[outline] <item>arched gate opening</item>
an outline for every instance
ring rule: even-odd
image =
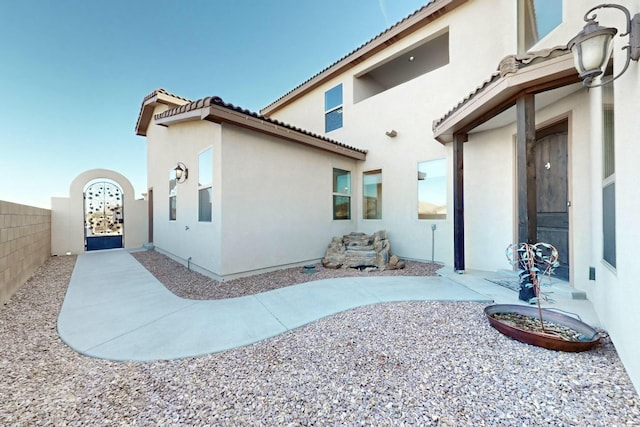
[[[85,251],[119,248],[123,248],[124,228],[124,195],[121,187],[114,182],[102,180],[97,180],[89,183],[84,192],[84,229]]]

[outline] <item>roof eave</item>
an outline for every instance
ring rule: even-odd
[[[234,125],[282,139],[298,143],[357,160],[366,160],[366,152],[324,140],[266,120],[214,104],[209,104],[199,108],[162,117],[156,116],[155,125],[167,126],[183,122],[203,120],[219,123],[225,123]]]
[[[146,136],[148,127],[153,117],[156,106],[162,104],[170,106],[168,107],[173,107],[189,103],[189,101],[157,90],[145,98],[142,104],[138,120],[135,127],[136,135],[141,136]]]
[[[269,105],[260,110],[260,114],[267,116],[282,108],[339,74],[355,66],[396,42],[418,30],[429,23],[469,0],[435,0],[433,3],[366,43],[361,47],[314,76]]]
[[[572,55],[569,53],[524,67],[497,79],[443,120],[434,122],[433,130],[434,138],[443,144],[452,142],[455,134],[468,132],[513,105],[518,97],[525,93],[539,93],[581,81],[575,68]]]
[[[220,123],[228,123],[290,141],[295,142],[354,159],[359,160],[366,160],[366,153],[341,146],[282,126],[234,111],[214,105],[210,105],[202,115],[204,120]]]

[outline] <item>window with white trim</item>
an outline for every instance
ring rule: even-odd
[[[329,132],[342,127],[343,125],[343,87],[341,83],[333,88],[325,92],[325,132]]]
[[[177,216],[176,214],[177,212],[176,207],[177,209],[177,189],[176,172],[174,169],[170,169],[169,174],[169,221],[175,221]]]
[[[603,257],[604,261],[614,268],[616,267],[616,230],[615,183],[616,179],[615,168],[615,142],[614,109],[614,84],[608,84],[601,87],[602,103],[602,120],[603,168],[602,192],[603,200]],[[602,78],[610,78],[612,75],[612,67],[609,67]]]
[[[382,219],[382,173],[380,169],[369,171],[363,173],[363,219]]]
[[[351,219],[351,172],[345,170],[334,168],[333,171],[333,220],[347,220]]]
[[[418,218],[421,219],[435,220],[446,219],[447,215],[447,203],[446,160],[443,158],[418,163],[417,177],[418,181]]]
[[[213,161],[212,148],[210,147],[199,154],[198,165],[198,221],[203,222],[212,222],[212,190],[213,168]]]

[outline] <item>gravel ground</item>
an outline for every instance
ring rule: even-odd
[[[591,351],[577,354],[548,351],[513,341],[491,328],[482,315],[483,304],[431,302],[382,304],[358,308],[326,318],[277,337],[232,351],[175,361],[139,362],[113,362],[81,356],[62,344],[55,330],[56,320],[75,260],[71,257],[52,257],[0,311],[0,426],[63,425],[317,425],[534,426],[540,425],[595,426],[640,425],[640,401],[609,339]]]
[[[403,276],[433,276],[443,265],[411,261],[406,261],[406,268],[397,270],[371,271],[367,272],[354,269],[328,269],[319,264],[315,264],[315,273],[305,273],[302,267],[285,269],[258,275],[222,282],[217,281],[193,271],[165,256],[155,251],[144,251],[131,253],[135,258],[174,294],[183,298],[200,300],[221,299],[237,297],[254,294],[287,286],[317,280],[339,277],[362,277],[398,275]]]

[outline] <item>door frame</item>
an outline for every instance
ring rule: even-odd
[[[569,111],[555,116],[536,124],[535,129],[537,138],[538,133],[558,125],[564,121],[567,123],[567,198],[571,204],[568,210],[568,252],[567,257],[569,265],[569,283],[573,288],[574,268],[574,255],[573,210],[573,181],[572,158],[573,150],[572,113]],[[517,242],[519,238],[518,211],[518,196],[517,163],[516,159],[517,155],[517,133],[513,135],[513,153],[514,157],[513,170],[513,177],[514,181],[513,192],[513,211],[514,215],[513,228],[513,241]]]

